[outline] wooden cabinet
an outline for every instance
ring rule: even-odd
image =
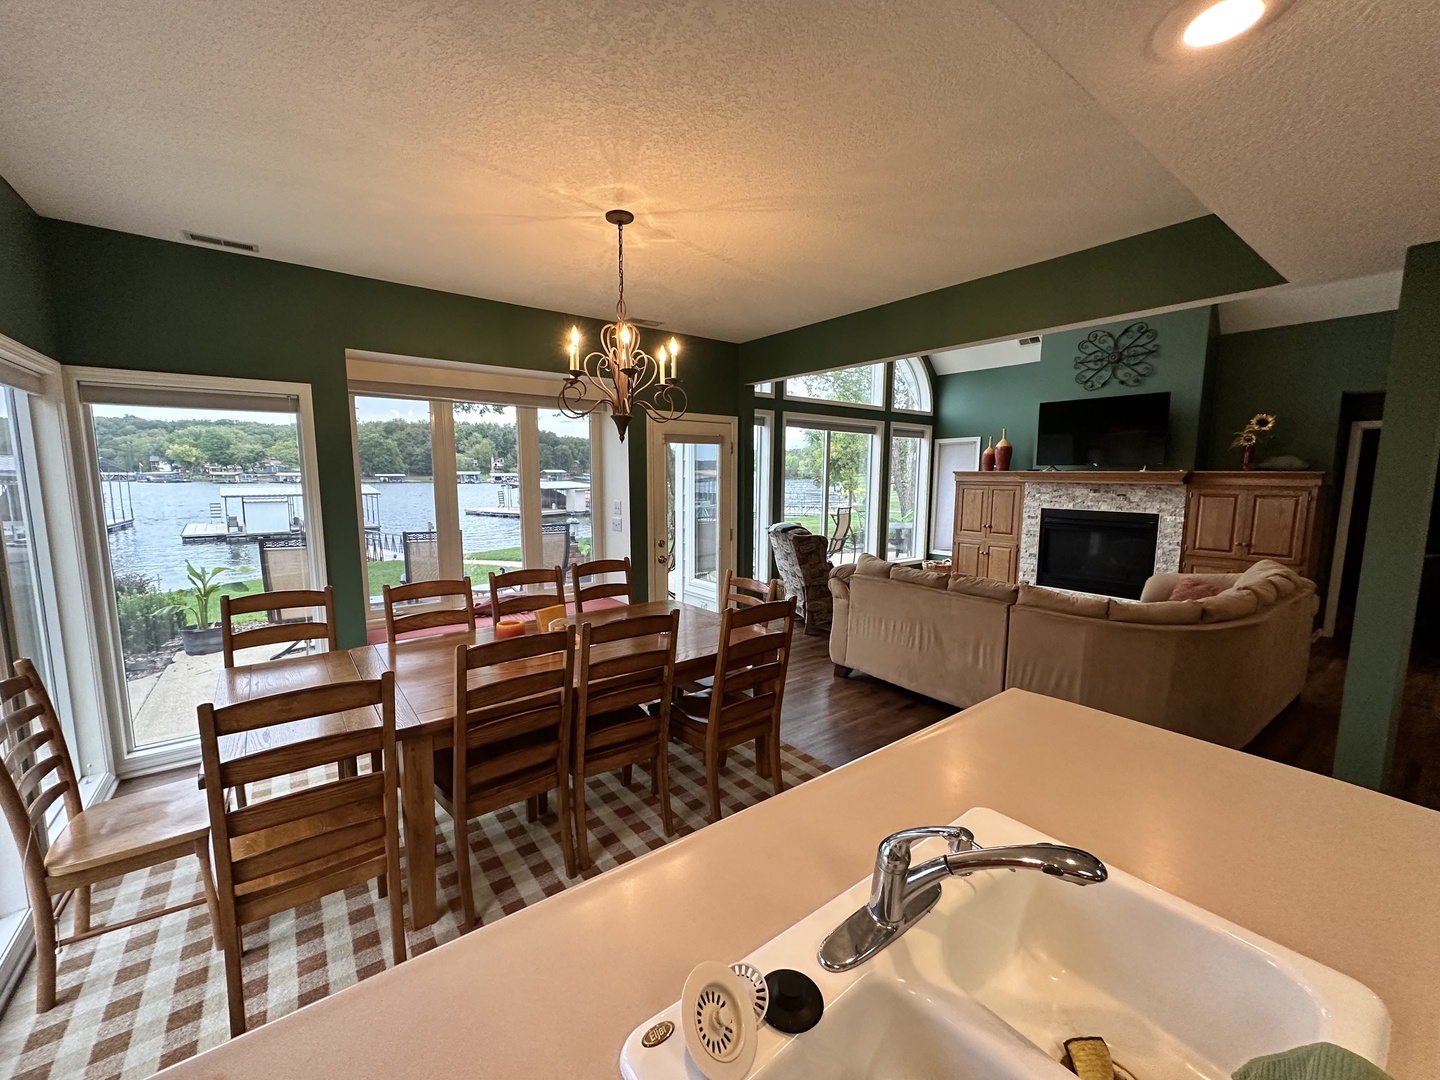
[[[957,477],[955,505],[956,509],[952,557],[954,572],[1014,583],[1018,576],[1024,485],[1020,483],[998,483],[991,481],[970,481]]]
[[[1323,474],[1316,472],[1196,472],[1189,477],[1181,571],[1188,573],[1239,572],[1260,559],[1276,560],[1313,579],[1316,559],[1316,508]]]

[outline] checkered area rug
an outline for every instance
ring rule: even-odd
[[[228,1021],[222,955],[214,949],[204,906],[66,947],[58,958],[58,1004],[50,1013],[36,1016],[34,963],[0,1019],[0,1076],[21,1080],[141,1078],[228,1040]],[[353,887],[249,927],[243,965],[249,1028],[254,1028],[385,969],[390,963],[387,907],[370,885]],[[477,906],[483,922],[491,922],[577,883],[565,876],[553,796],[549,813],[530,825],[523,804],[471,821],[469,830]],[[649,773],[637,768],[631,786],[622,786],[618,772],[589,778],[586,788],[593,876],[665,844],[657,802],[649,796]],[[94,888],[93,925],[117,922],[200,894],[196,861],[188,859],[128,875],[114,884]],[[459,936],[459,900],[453,825],[437,807],[438,922],[408,935],[409,954],[416,955]],[[669,761],[677,837],[697,830],[708,822],[702,757],[689,748],[674,746]],[[721,778],[723,808],[727,816],[764,799],[771,787],[755,773],[752,746],[733,749]],[[827,766],[787,746],[782,751],[785,786],[790,788],[825,772]],[[256,784],[251,801],[266,795]]]

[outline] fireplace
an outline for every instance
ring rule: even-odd
[[[1146,580],[1154,573],[1159,515],[1147,513],[1052,509],[1041,508],[1036,580],[1040,585],[1138,600]]]

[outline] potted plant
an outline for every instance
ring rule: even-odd
[[[170,610],[188,615],[195,626],[182,628],[181,635],[184,652],[191,656],[212,654],[222,649],[222,630],[211,618],[212,603],[216,601],[222,585],[218,579],[224,574],[236,571],[228,567],[197,568],[187,560],[187,575],[191,582],[189,595],[184,604],[176,606]],[[249,591],[246,583],[231,583],[226,587],[233,592]]]

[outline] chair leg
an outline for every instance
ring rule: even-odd
[[[724,751],[716,751],[713,757],[707,753],[706,768],[706,781],[711,823],[719,822],[721,815],[721,808],[719,788],[719,772],[723,765],[725,756]]]
[[[577,769],[574,775],[574,814],[576,821],[575,842],[578,866],[582,870],[588,869],[591,865],[588,837],[585,776],[583,770]]]
[[[536,803],[540,817],[544,817],[548,813],[549,807],[548,801],[549,797],[548,792],[542,792],[536,798]]]
[[[660,800],[663,834],[668,837],[673,836],[674,828],[668,765],[668,747],[662,743],[655,758],[651,763],[652,791],[657,793]]]
[[[235,796],[236,805],[237,809],[243,809],[248,805],[244,785],[239,785],[233,789]]]
[[[389,898],[390,919],[392,940],[392,956],[394,963],[398,965],[407,959],[407,949],[403,905],[403,892],[397,851],[397,857],[393,860],[387,860],[387,871],[384,879],[388,882],[386,892]]]
[[[725,769],[728,759],[728,751],[723,749],[718,752],[717,763],[718,769]]]
[[[781,759],[779,725],[775,724],[771,729],[769,737],[768,761],[774,794],[779,795],[783,789],[783,768]]]
[[[759,736],[754,741],[754,752],[757,774],[762,778],[767,778],[769,774],[768,748],[765,736]]]
[[[32,890],[31,897],[32,919],[36,942],[37,983],[36,1002],[36,1014],[50,1011],[56,1005],[56,930],[50,896],[37,899]]]
[[[463,819],[458,812],[454,819],[455,831],[455,851],[462,906],[463,925],[466,931],[477,924],[474,901],[472,875],[473,871],[471,854],[468,838],[468,819]]]
[[[247,1026],[241,960],[241,933],[238,927],[225,927],[223,949],[230,1032],[232,1038],[245,1033]]]
[[[358,775],[358,758],[352,757],[336,762],[339,778],[344,779],[353,777]]]
[[[539,801],[538,796],[532,796],[526,800],[527,816],[527,822],[534,823],[538,821],[540,816]]]
[[[565,871],[568,877],[573,878],[577,873],[577,860],[568,769],[561,777],[558,787],[559,795],[559,818],[561,842]]]
[[[211,867],[209,838],[205,837],[197,840],[195,844],[195,852],[199,865],[202,885],[211,922],[213,943],[216,949],[223,949],[219,903]]]
[[[88,884],[76,888],[74,892],[75,913],[74,918],[74,929],[77,934],[89,933],[91,926],[91,888]]]
[[[627,787],[631,786],[633,779],[633,766],[629,764],[622,766],[621,773],[621,781],[623,786]]]
[[[377,751],[371,753],[370,761],[371,765],[371,772],[377,774],[383,772],[383,757],[381,752]]]

